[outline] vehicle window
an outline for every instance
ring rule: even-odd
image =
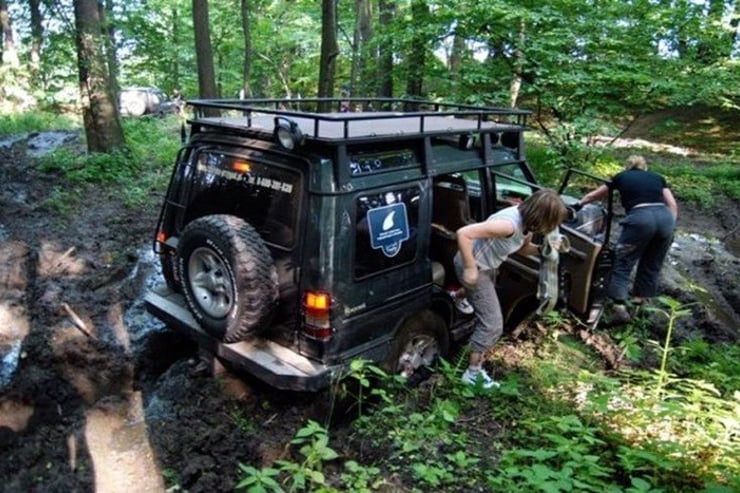
[[[227,211],[244,218],[257,230],[265,241],[285,247],[292,247],[295,240],[295,232],[300,201],[301,176],[298,172],[275,166],[267,166],[256,160],[219,152],[210,151],[200,153],[196,159],[197,178],[193,182],[193,196],[198,196],[201,191],[216,190],[217,194],[211,194],[202,200],[207,200],[209,209]]]
[[[529,186],[516,180],[526,181],[526,177],[520,167],[514,163],[510,165],[498,166],[494,168],[495,173],[494,176],[496,192],[496,201],[500,203],[513,205],[519,203],[527,197],[532,194],[534,190]]]
[[[381,171],[389,170],[407,166],[415,165],[418,161],[413,150],[408,149],[381,151],[374,149],[369,149],[352,152],[349,157],[351,175],[356,176]]]
[[[356,227],[354,261],[354,276],[359,279],[408,263],[415,259],[417,250],[417,233],[419,213],[420,191],[418,187],[410,187],[360,195],[355,200],[355,221]]]

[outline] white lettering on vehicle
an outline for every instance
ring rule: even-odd
[[[366,308],[366,302],[361,304],[353,307],[349,307],[345,306],[344,313],[347,316],[357,312]]]
[[[220,168],[213,166],[209,166],[200,162],[197,165],[197,171],[202,173],[211,174],[229,180],[246,182],[247,184],[269,189],[288,194],[292,193],[293,187],[291,183],[285,182],[272,178],[261,176],[257,176],[253,174],[246,174]]]

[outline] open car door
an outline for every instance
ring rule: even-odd
[[[614,253],[609,243],[612,215],[612,193],[605,203],[588,204],[561,225],[560,232],[567,238],[570,248],[560,254],[557,276],[557,285],[551,292],[557,292],[557,305],[568,309],[588,323],[595,323],[601,314],[606,296],[606,289],[613,264]],[[537,299],[538,286],[542,259],[536,256],[526,257],[515,253],[502,264],[497,280],[497,289],[507,325],[512,326],[538,309],[542,301]],[[478,192],[483,210],[479,217],[483,218],[503,208],[518,204],[540,187],[532,181],[529,170],[523,162],[491,167],[489,177],[475,177],[470,174],[466,176],[470,187]],[[566,205],[571,207],[587,192],[605,183],[603,179],[575,169],[568,169],[558,190]],[[535,242],[541,242],[543,238],[535,238]]]
[[[561,226],[561,231],[570,240],[570,250],[560,255],[560,295],[566,306],[573,312],[590,323],[595,323],[600,315],[606,299],[606,291],[614,261],[614,251],[610,241],[613,212],[613,192],[609,191],[606,202],[598,202],[585,205]],[[566,205],[573,206],[584,194],[608,182],[604,179],[582,171],[571,168],[568,169],[558,190]]]

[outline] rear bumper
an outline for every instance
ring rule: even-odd
[[[294,352],[288,348],[263,338],[256,338],[252,340],[228,344],[222,343],[205,332],[194,319],[187,308],[183,297],[164,286],[159,286],[146,293],[144,300],[147,310],[170,327],[184,333],[200,346],[236,368],[256,377],[271,386],[279,389],[298,391],[317,391],[327,387],[341,375],[342,365],[332,366],[320,364]]]

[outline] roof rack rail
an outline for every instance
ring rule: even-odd
[[[342,139],[386,137],[395,134],[400,135],[459,134],[465,132],[520,130],[526,128],[526,118],[532,111],[518,109],[400,98],[353,98],[290,98],[268,99],[196,99],[185,102],[194,110],[195,118],[190,123],[272,132],[276,119],[288,119],[296,123],[307,138],[326,141]]]

